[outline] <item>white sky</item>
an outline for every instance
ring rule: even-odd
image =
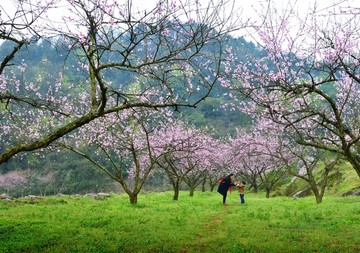
[[[278,9],[282,9],[287,8],[289,4],[295,6],[295,8],[300,14],[308,12],[309,7],[314,7],[315,3],[318,7],[317,10],[322,11],[325,13],[329,11],[336,4],[337,8],[350,6],[355,7],[360,9],[360,0],[235,0],[236,8],[242,9],[241,14],[241,18],[244,20],[248,18],[254,19],[258,16],[257,12],[261,11],[262,7],[260,6],[265,6],[270,1],[275,4]],[[0,8],[1,14],[0,18],[6,21],[6,14],[11,16],[15,9],[15,5],[20,1],[27,2],[31,1],[36,2],[40,0],[0,0]],[[140,9],[149,9],[155,6],[155,5],[158,0],[133,0],[133,5]],[[52,18],[60,20],[60,16],[67,10],[62,11],[58,9],[51,14]],[[207,2],[211,1],[218,2],[218,0],[199,0],[200,3],[205,6]],[[122,3],[126,2],[123,0],[118,0],[118,2]],[[177,0],[180,1],[188,1],[186,0]],[[46,2],[44,1],[40,1],[41,3]]]
[[[306,11],[310,5],[311,7],[316,3],[321,9],[325,9],[332,6],[336,3],[341,3],[342,6],[346,6],[348,5],[360,7],[360,0],[270,0],[274,3],[279,7],[283,6],[284,7],[288,4],[294,4],[301,10]],[[254,10],[258,10],[261,5],[265,5],[270,1],[268,0],[235,0],[236,7],[242,7],[245,11],[242,13],[245,15],[251,16],[255,13]],[[28,2],[29,0],[1,0],[0,8],[6,11],[13,10],[16,3],[23,1],[24,2]],[[158,0],[132,0],[133,4],[141,9],[142,7],[147,9],[153,7]],[[200,3],[204,5],[211,0],[199,0]],[[120,3],[124,2],[124,0],[119,0]],[[30,0],[34,2],[39,0]],[[217,2],[217,0],[213,0],[211,1]]]
[[[350,5],[354,7],[360,8],[360,0],[235,0],[236,6],[244,9],[243,14],[245,16],[253,17],[256,13],[255,10],[259,10],[261,5],[266,5],[270,1],[276,4],[276,6],[280,8],[283,7],[285,8],[288,4],[295,4],[301,13],[301,11],[306,12],[309,6],[314,6],[314,4],[318,5],[320,10],[321,9],[323,10],[336,4],[341,3],[341,6],[348,6]],[[39,0],[1,0],[0,7],[3,11],[11,13],[14,9],[14,6],[19,2],[28,2],[30,1],[35,2]],[[155,6],[155,5],[158,0],[132,0],[134,6],[141,9],[148,9]],[[217,2],[220,0],[199,0],[200,3],[204,5],[210,1]],[[119,3],[126,2],[123,0],[118,0]],[[187,0],[180,0],[184,2]]]

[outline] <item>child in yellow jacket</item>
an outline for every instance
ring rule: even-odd
[[[237,182],[237,184],[236,184],[238,187],[238,191],[240,198],[241,205],[242,204],[246,203],[245,202],[245,197],[244,199],[245,191],[245,186],[246,182],[242,181],[243,182]]]

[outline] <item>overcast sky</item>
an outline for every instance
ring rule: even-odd
[[[292,4],[296,5],[300,12],[306,12],[309,6],[314,6],[314,3],[318,5],[320,9],[324,10],[328,8],[337,4],[341,3],[341,6],[346,6],[351,5],[352,7],[356,7],[360,8],[360,0],[271,0],[279,8],[283,7],[285,8],[288,4]],[[238,7],[244,9],[243,15],[253,16],[255,12],[253,11],[259,9],[261,5],[266,5],[270,0],[236,0],[235,3]],[[132,0],[133,4],[139,8],[146,8],[148,9],[155,6],[155,5],[158,0]],[[7,12],[10,10],[14,10],[14,6],[20,1],[30,1],[28,0],[1,0],[0,3],[1,9]],[[198,0],[205,6],[207,2],[212,1],[217,2],[217,0]],[[117,0],[120,2],[124,2],[124,0]],[[29,0],[34,2],[39,0]],[[185,0],[181,0],[182,2],[187,1]]]
[[[294,5],[299,14],[303,14],[308,12],[309,8],[313,8],[315,4],[318,6],[317,11],[327,13],[330,9],[334,9],[333,6],[338,6],[335,8],[345,8],[349,6],[359,8],[360,11],[360,0],[271,0],[271,2],[275,4],[278,9],[283,9],[287,8],[289,4]],[[235,0],[236,8],[243,11],[241,11],[241,18],[245,20],[245,19],[249,18],[254,19],[258,16],[257,12],[261,12],[262,6],[266,6],[269,0]],[[15,6],[20,0],[0,0],[0,10],[2,10],[1,18],[6,20],[6,16],[5,13],[11,14],[15,10]],[[132,2],[136,8],[143,9],[149,9],[153,8],[158,0],[133,0]],[[52,13],[50,17],[56,19],[60,20],[60,16],[65,12],[57,10],[57,11]],[[207,2],[212,0],[199,0],[201,4],[205,6]],[[22,1],[31,1],[35,2],[40,0],[21,0]],[[123,0],[118,0],[118,2],[126,2]],[[189,0],[180,0],[184,2]],[[211,1],[217,2],[217,0],[213,0]]]

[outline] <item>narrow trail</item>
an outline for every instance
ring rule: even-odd
[[[190,248],[193,253],[196,248],[195,252],[216,252],[217,249],[212,249],[210,245],[221,245],[221,243],[227,235],[227,232],[223,225],[224,221],[224,217],[225,213],[223,212],[217,212],[217,213],[210,215],[206,218],[206,222],[203,226],[198,233],[194,234],[195,238],[195,244],[189,245],[189,250]],[[185,248],[178,251],[178,253],[186,253],[190,251]]]

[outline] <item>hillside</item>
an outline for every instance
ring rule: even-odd
[[[337,166],[329,173],[328,182],[325,194],[325,196],[331,195],[334,196],[344,196],[355,195],[360,196],[360,182],[359,178],[357,174],[348,161],[340,160]],[[287,182],[280,186],[273,192],[272,196],[297,196],[301,197],[313,195],[309,186],[306,182],[298,178],[293,177],[289,177]],[[324,165],[322,164],[318,170],[317,174],[317,178],[320,178],[320,174]]]

